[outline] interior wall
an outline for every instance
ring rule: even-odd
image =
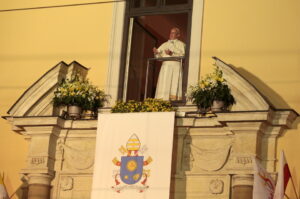
[[[90,69],[88,77],[93,83],[101,88],[105,88],[107,65],[108,65],[110,34],[112,14],[112,3],[90,5],[53,8],[5,12],[0,12],[0,81],[0,116],[7,115],[6,112],[28,87],[32,84],[47,71],[61,61],[69,63],[75,60]],[[5,184],[10,195],[17,190],[21,184],[20,177],[20,170],[25,167],[28,147],[24,137],[13,132],[9,123],[1,118],[0,121],[0,173],[5,172]],[[87,3],[83,0],[56,0],[52,1],[16,0],[0,1],[0,10],[32,7],[47,6],[81,3]],[[17,198],[18,193],[14,198]]]
[[[293,108],[300,114],[300,36],[300,2],[296,0],[288,1],[276,1],[270,0],[262,1],[258,0],[250,1],[242,1],[230,0],[226,1],[218,0],[213,1],[205,1],[203,33],[201,52],[201,74],[202,76],[211,71],[214,62],[210,57],[215,56],[233,65],[244,75],[274,104],[276,108]],[[299,155],[300,147],[299,143],[300,139],[300,123],[298,119],[292,130],[288,130],[279,140],[277,153],[279,158],[279,152],[283,149],[290,167],[298,193],[300,192],[300,160]],[[295,198],[293,191],[289,183],[289,187],[287,194],[291,198]]]
[[[143,24],[145,28],[151,32],[154,36],[158,38],[158,46],[159,46],[163,43],[169,39],[170,28],[177,27],[181,30],[181,35],[179,39],[184,42],[186,42],[187,32],[187,27],[188,15],[185,13],[181,13],[179,14],[158,15],[148,16],[144,16],[138,17],[138,21],[142,24]]]

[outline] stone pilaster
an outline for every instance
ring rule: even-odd
[[[50,199],[51,182],[55,175],[55,167],[54,169],[55,161],[56,146],[58,136],[60,132],[60,128],[58,126],[59,118],[55,117],[32,117],[30,118],[14,118],[13,124],[19,128],[26,137],[29,142],[29,152],[27,158],[27,164],[25,168],[21,172],[26,178],[28,190],[28,199]]]
[[[29,184],[28,189],[28,199],[50,199],[51,184],[52,176],[44,174],[28,174],[28,179],[29,177],[28,184]]]
[[[253,175],[233,175],[232,178],[232,192],[231,199],[252,199],[253,183]]]

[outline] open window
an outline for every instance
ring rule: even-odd
[[[186,51],[184,63],[183,80],[183,94],[186,92],[188,85],[193,85],[198,82],[200,70],[200,55],[202,32],[202,24],[204,4],[204,0],[132,0],[113,2],[113,10],[112,27],[110,43],[110,50],[109,63],[107,77],[106,91],[111,97],[110,104],[113,105],[118,100],[127,100],[129,67],[126,69],[126,63],[128,66],[130,59],[132,41],[136,41],[135,37],[131,37],[135,26],[137,30],[150,33],[144,33],[148,38],[152,38],[153,34],[155,36],[152,32],[147,30],[150,25],[142,21],[143,18],[150,19],[159,16],[173,16],[182,14],[187,19],[186,26],[186,34],[185,38],[181,38],[186,44]],[[139,100],[142,98],[143,94],[139,93],[132,98]],[[162,37],[167,37],[168,34],[162,33]],[[156,46],[159,46],[159,38],[156,42]],[[140,54],[146,55],[146,51]],[[146,44],[144,45],[148,46],[151,44]],[[152,93],[150,91],[147,95]]]
[[[154,56],[152,51],[153,47],[159,47],[160,45],[168,40],[170,29],[176,27],[180,29],[181,33],[179,40],[183,41],[186,45],[186,52],[182,64],[183,75],[182,88],[183,100],[187,87],[187,81],[189,48],[190,44],[192,0],[128,0],[126,6],[125,25],[124,29],[120,77],[121,89],[119,91],[119,99],[128,100],[134,100],[141,101],[147,97],[154,98],[159,73],[162,61],[150,60]]]

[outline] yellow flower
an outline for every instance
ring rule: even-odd
[[[203,83],[205,87],[209,85],[209,82],[205,81]]]
[[[224,78],[223,77],[219,77],[221,78],[218,78],[219,83],[220,82],[224,82]]]

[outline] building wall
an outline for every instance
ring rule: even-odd
[[[201,76],[212,70],[213,61],[210,57],[216,56],[228,63],[235,65],[239,71],[250,79],[270,100],[278,108],[292,108],[300,113],[300,94],[299,90],[300,84],[300,11],[300,2],[296,0],[287,1],[275,1],[271,0],[259,1],[215,0],[213,1],[205,1],[204,18],[201,58]],[[0,115],[6,115],[6,112],[25,90],[51,67],[62,61],[68,63],[75,60],[87,67],[91,67],[88,77],[97,85],[104,89],[109,52],[109,41],[112,22],[112,3],[103,4],[31,10],[4,12],[0,12]],[[0,172],[5,172],[6,176],[5,182],[11,195],[20,185],[19,173],[25,164],[27,149],[27,144],[23,137],[11,131],[9,123],[1,118],[0,123]],[[298,143],[300,139],[299,119],[294,129],[290,130],[279,140],[278,151],[284,149],[297,187],[300,187],[300,160],[297,155],[300,148]],[[15,8],[70,4],[68,0],[43,1],[23,0],[11,0],[0,3],[0,10]],[[87,1],[81,0],[72,0],[72,3],[82,3]],[[293,195],[290,188],[287,195]]]
[[[92,82],[101,88],[105,88],[106,75],[106,71],[108,63],[110,34],[112,14],[112,3],[101,4],[69,7],[67,7],[5,12],[0,12],[0,92],[0,116],[6,115],[8,110],[24,91],[47,71],[61,61],[69,63],[75,60],[90,69],[88,77]],[[28,145],[23,136],[16,134],[11,129],[11,125],[6,121],[0,118],[0,173],[5,172],[5,181],[9,194],[12,194],[21,184],[19,173],[21,169],[25,167],[26,156],[28,151]],[[21,8],[56,5],[61,5],[75,3],[84,3],[84,0],[63,0],[55,1],[13,0],[11,1],[1,1],[0,6],[0,10],[16,8]]]
[[[277,1],[269,0],[261,1],[257,0],[253,1],[221,0],[215,0],[213,1],[205,1],[203,33],[201,55],[201,76],[212,70],[213,61],[210,57],[215,56],[233,65],[244,75],[273,103],[276,108],[291,108],[300,113],[300,20],[300,2],[296,0],[286,1]],[[294,129],[286,131],[283,137],[279,139],[277,152],[284,150],[299,194],[300,188],[300,161],[299,154],[300,148],[299,144],[300,138],[300,120],[295,121]],[[293,191],[289,184],[288,196],[295,198]]]

